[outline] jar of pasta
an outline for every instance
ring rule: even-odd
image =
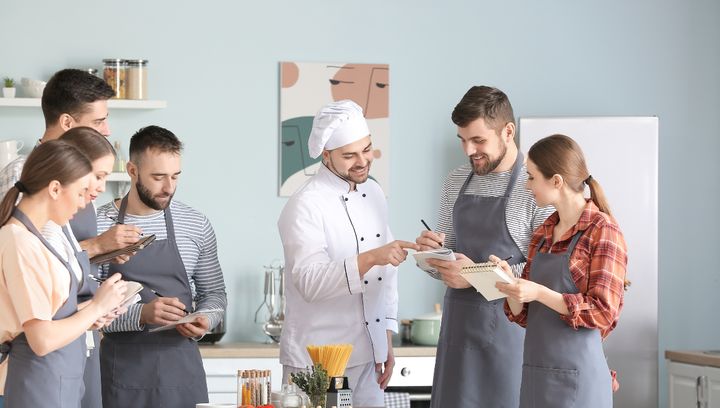
[[[147,87],[148,73],[147,66],[149,61],[142,59],[128,59],[126,62],[127,69],[126,96],[129,99],[147,99]]]
[[[123,59],[103,59],[104,66],[103,73],[103,78],[112,88],[115,92],[115,98],[120,99],[126,99],[126,61]]]

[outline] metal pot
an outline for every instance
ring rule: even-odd
[[[432,346],[437,346],[439,338],[442,313],[441,315],[440,304],[435,305],[436,312],[418,317],[413,319],[411,325],[410,336],[412,343],[419,345]]]

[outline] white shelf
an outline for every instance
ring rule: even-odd
[[[128,174],[127,173],[117,172],[113,172],[107,176],[106,181],[109,182],[130,182],[131,180]]]
[[[167,102],[163,100],[139,100],[117,99],[108,99],[108,107],[111,109],[161,109],[167,107]],[[0,107],[41,107],[41,98],[0,98]]]

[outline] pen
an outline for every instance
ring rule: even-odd
[[[102,283],[106,280],[104,279],[98,278],[95,276],[91,274],[88,274],[88,277],[92,280],[99,283]]]
[[[502,259],[502,261],[507,261],[511,259],[512,258],[514,257],[511,255],[507,257]]]
[[[164,296],[155,290],[150,288],[148,288],[150,291],[158,297],[164,297]],[[187,314],[191,314],[185,309],[182,310]]]
[[[428,225],[422,218],[420,221],[425,227],[428,231],[432,232],[432,230]],[[437,243],[442,247],[443,245],[442,241]]]
[[[117,224],[118,224],[122,225],[123,223],[118,221],[118,219],[110,216],[108,215],[105,216],[110,219],[116,223]]]

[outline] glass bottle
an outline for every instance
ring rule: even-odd
[[[131,59],[126,61],[127,66],[126,85],[126,95],[127,99],[138,99],[142,100],[147,99],[147,87],[148,73],[147,66],[149,61],[142,59]]]
[[[115,98],[120,99],[124,99],[126,96],[126,63],[124,59],[103,59],[104,66],[103,71],[103,78],[115,92]]]
[[[114,146],[116,154],[116,158],[113,170],[113,172],[117,172],[124,173],[126,172],[126,162],[123,154],[121,150],[120,143],[119,141],[115,141]]]

